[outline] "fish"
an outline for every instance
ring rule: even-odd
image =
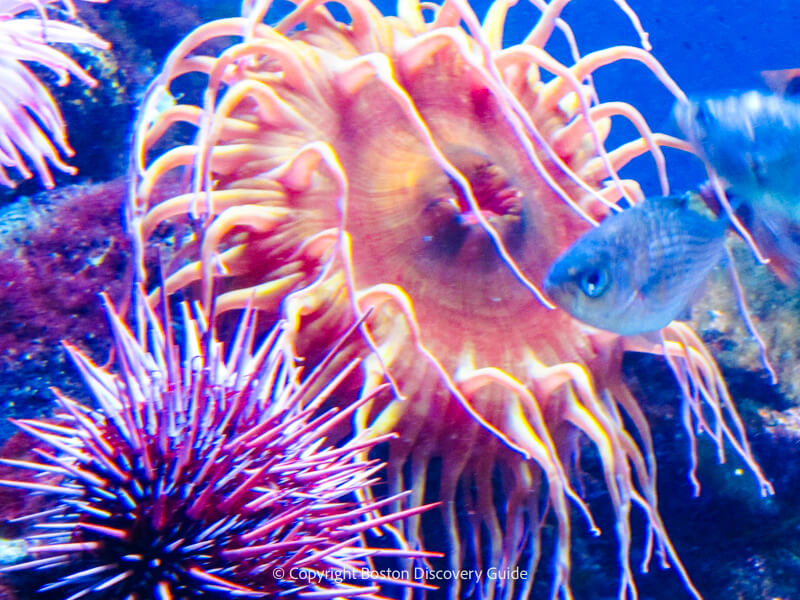
[[[723,97],[696,98],[675,106],[674,115],[678,126],[697,154],[702,157],[721,183],[735,208],[736,215],[750,234],[757,248],[771,261],[773,269],[786,282],[800,279],[800,99],[792,91],[799,87],[797,76],[787,77],[795,71],[765,73],[765,78],[783,93],[769,93],[755,90]]]
[[[675,120],[689,143],[723,181],[732,194],[753,208],[763,207],[771,211],[778,211],[800,221],[800,111],[800,101],[795,97],[754,90],[724,97],[706,97],[677,104],[674,110]]]
[[[543,288],[553,303],[577,319],[591,326],[625,336],[648,334],[662,329],[685,313],[698,296],[709,273],[725,255],[725,235],[730,222],[724,217],[713,220],[690,208],[686,197],[649,197],[642,202],[606,218],[599,225],[583,234],[553,262],[544,279]]]

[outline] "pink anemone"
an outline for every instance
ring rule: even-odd
[[[665,194],[669,188],[661,145],[686,149],[684,142],[652,132],[635,106],[598,100],[590,76],[605,65],[625,60],[642,63],[679,99],[685,96],[647,49],[620,45],[581,56],[573,43],[574,63],[559,63],[545,48],[556,29],[573,38],[560,13],[567,1],[535,2],[542,15],[521,44],[503,48],[503,31],[510,0],[494,1],[482,23],[464,0],[447,0],[441,5],[400,0],[396,17],[383,15],[368,0],[344,0],[349,20],[337,20],[320,0],[305,0],[274,26],[263,24],[270,2],[249,2],[242,17],[211,22],[190,33],[174,51],[152,86],[151,103],[202,81],[200,93],[140,119],[134,160],[137,170],[132,197],[132,225],[141,245],[163,241],[175,247],[165,284],[167,293],[193,287],[210,316],[244,308],[253,299],[259,310],[289,319],[296,351],[313,361],[315,344],[332,339],[365,315],[360,339],[342,349],[338,361],[365,358],[356,396],[367,397],[388,380],[393,388],[375,396],[355,413],[353,431],[399,432],[389,451],[390,482],[395,490],[413,488],[415,502],[423,502],[431,460],[442,459],[438,487],[452,568],[475,554],[484,566],[523,566],[534,572],[540,556],[541,506],[546,506],[556,525],[553,596],[570,597],[571,505],[579,509],[591,530],[597,531],[588,506],[574,488],[578,444],[589,442],[600,457],[619,542],[620,598],[637,596],[630,557],[632,509],[641,510],[646,524],[645,568],[654,552],[679,571],[690,593],[699,597],[670,542],[658,512],[653,440],[642,409],[623,381],[620,364],[625,350],[664,353],[683,391],[684,419],[694,458],[697,430],[706,433],[721,451],[729,443],[751,468],[764,494],[772,490],[751,455],[741,422],[712,356],[685,322],[665,327],[662,344],[591,331],[548,303],[537,287],[551,262],[578,235],[601,220],[623,198],[635,203],[643,196],[637,181],[621,179],[617,171],[637,155],[652,155]],[[617,118],[632,122],[640,137],[608,151],[603,142]],[[531,581],[488,583],[483,592],[528,595]],[[161,203],[152,198],[178,175],[184,190]],[[406,532],[413,542],[423,536],[419,519],[411,518]],[[499,471],[503,493],[501,506],[489,482]],[[638,29],[638,21],[623,0],[617,1]],[[192,141],[179,141],[189,125]]]
[[[71,44],[87,48],[108,49],[108,43],[77,25],[48,17],[47,12],[51,5],[60,5],[59,0],[40,0],[36,1],[4,0],[0,3],[0,108],[0,185],[13,187],[15,182],[6,169],[14,169],[24,180],[33,177],[29,164],[47,188],[54,187],[50,164],[62,172],[73,174],[76,170],[63,161],[63,155],[71,156],[75,153],[67,141],[66,127],[58,106],[49,91],[25,63],[35,63],[47,68],[58,76],[60,85],[66,85],[71,75],[93,88],[98,83],[82,67],[66,54],[50,44]],[[72,2],[63,3],[74,14]],[[35,11],[35,17],[23,16],[29,11]]]

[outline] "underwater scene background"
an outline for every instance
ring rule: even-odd
[[[64,159],[78,174],[54,173],[54,189],[45,190],[40,177],[0,188],[0,537],[8,540],[0,598],[393,597],[800,599],[800,298],[734,238],[729,240],[755,325],[764,339],[779,381],[773,384],[740,316],[726,269],[714,269],[685,329],[669,330],[673,367],[651,341],[587,334],[568,314],[543,310],[528,284],[537,287],[551,261],[586,227],[552,195],[540,203],[553,247],[525,247],[526,234],[516,234],[517,209],[530,218],[524,151],[502,145],[513,137],[497,114],[518,114],[502,103],[510,97],[487,84],[488,98],[476,126],[455,101],[429,96],[464,85],[477,97],[485,81],[464,66],[463,48],[438,51],[410,42],[392,55],[385,32],[367,18],[369,34],[343,41],[313,20],[292,34],[340,56],[329,63],[283,46],[265,31],[263,56],[251,65],[226,72],[223,87],[242,83],[244,101],[228,105],[226,116],[262,127],[238,131],[200,127],[194,116],[167,133],[158,121],[175,106],[205,106],[205,85],[195,72],[210,68],[193,59],[193,47],[174,60],[174,74],[162,72],[168,53],[197,26],[240,14],[239,2],[78,2],[75,23],[112,43],[110,50],[61,45],[99,84],[58,86],[58,77],[44,67],[30,67],[51,89],[76,155]],[[792,2],[632,2],[656,58],[687,95],[724,95],[765,86],[760,71],[800,67],[800,7]],[[591,74],[600,101],[629,102],[654,130],[682,138],[671,117],[675,97],[644,64],[622,59]],[[581,55],[641,41],[628,16],[611,0],[571,0],[560,14],[573,31]],[[407,135],[391,128],[409,116],[365,81],[380,80],[374,63],[347,63],[372,49],[415,75],[397,76],[428,126]],[[438,589],[325,579],[326,570],[359,561],[361,546],[378,547],[371,569],[391,569],[390,580],[425,571]],[[441,162],[418,159],[426,130],[473,189],[511,258],[501,260],[452,173],[443,185]],[[568,105],[568,88],[542,117],[538,97],[517,80],[508,84],[549,140],[581,111]],[[218,459],[214,444],[250,444],[273,461],[225,465],[249,476],[231,483],[220,473],[206,481],[197,473]],[[664,148],[672,192],[696,191],[708,176],[700,160],[683,150]],[[273,330],[276,347],[257,367],[225,357],[238,335],[259,339]],[[540,10],[526,2],[508,9],[503,46],[519,45],[536,25]],[[661,194],[659,174],[648,152],[619,167],[619,178],[636,180],[646,196]],[[194,436],[199,409],[158,385],[178,373],[184,387],[220,411],[206,413],[208,445]],[[418,224],[390,195],[408,184],[434,205],[434,223]],[[143,460],[138,443],[154,449],[156,468],[130,467],[142,497],[127,505],[125,488],[112,472]],[[465,232],[442,232],[436,203],[444,188],[460,202]],[[586,140],[568,159],[592,189],[605,189],[606,172],[586,167],[596,155]],[[151,121],[141,122],[149,84],[157,76],[180,78]],[[294,489],[281,517],[241,501],[266,489]],[[188,199],[189,190],[210,195],[234,212],[195,219]],[[284,385],[264,393],[263,385],[232,401],[230,380],[267,374]],[[161,284],[173,298],[171,320],[155,308],[145,317],[144,301],[133,291],[134,276],[159,303]],[[403,227],[431,227],[427,235],[445,242],[420,259]],[[234,140],[269,148],[215,163],[212,148]],[[485,571],[495,564],[512,582],[433,576],[463,568]],[[611,151],[640,135],[624,118],[612,126],[604,146]],[[214,30],[202,52],[216,57],[235,44],[236,33]],[[236,325],[247,295],[235,293],[257,288],[258,324]],[[545,48],[558,61],[571,66],[570,48],[558,29]],[[310,569],[303,580],[280,580],[273,571],[288,559]],[[203,496],[209,512],[147,495]],[[126,571],[139,545],[171,549]],[[55,388],[84,408],[60,404],[69,425],[54,425]],[[605,215],[571,180],[566,192],[599,219]],[[172,425],[140,419],[155,396]],[[298,476],[258,480],[254,473],[283,473],[282,458],[296,460]],[[470,287],[497,289],[488,307],[459,292]],[[114,469],[99,459],[98,442],[73,440],[113,439]],[[183,178],[157,166],[158,157],[174,149]],[[174,325],[174,346],[159,356],[152,341]],[[264,22],[276,24],[294,5],[276,1]],[[290,86],[272,79],[274,60],[297,78]],[[182,315],[180,301],[199,301],[207,312]],[[55,556],[32,576],[18,564]],[[254,443],[255,433],[272,427],[277,440]],[[314,511],[316,529],[290,530]],[[522,275],[493,280],[486,273],[519,269]],[[71,20],[62,6],[49,6],[53,19]],[[270,198],[250,212],[243,197]],[[382,15],[396,14],[393,2],[376,2]],[[334,18],[351,23],[342,7],[330,8]],[[481,20],[488,2],[469,4]],[[6,420],[24,419],[27,436]],[[348,193],[332,192],[346,174]],[[385,264],[370,263],[371,255],[394,257]],[[411,494],[381,505],[381,499],[411,490]],[[306,505],[309,496],[325,499],[324,507]],[[336,160],[312,144],[329,143]],[[639,567],[655,547],[647,575]],[[175,448],[164,450],[162,435],[171,435]],[[275,91],[279,101],[268,100],[260,85]],[[186,350],[196,328],[199,349]],[[303,428],[328,426],[316,438]],[[132,244],[129,221],[143,237]],[[36,538],[44,530],[60,530],[57,536]],[[96,514],[121,512],[119,522]],[[419,505],[444,502],[420,514]]]

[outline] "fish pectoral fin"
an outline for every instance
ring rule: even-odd
[[[699,302],[703,298],[709,287],[711,277],[716,269],[713,266],[699,281],[691,290],[677,320],[690,320],[693,306]],[[717,261],[717,265],[721,262]]]

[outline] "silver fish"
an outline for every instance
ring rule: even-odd
[[[800,276],[800,245],[797,240],[800,229],[800,101],[797,97],[751,91],[722,98],[707,98],[677,105],[674,112],[677,123],[692,146],[705,159],[722,181],[737,207],[737,214],[751,233],[757,246],[773,261],[773,265],[786,280]]]
[[[720,261],[725,251],[724,239],[728,221],[724,219],[713,221],[690,209],[684,198],[668,197],[650,199],[605,219],[599,226],[588,231],[568,248],[552,265],[544,281],[544,290],[554,303],[581,321],[598,328],[624,335],[636,335],[660,330],[683,313],[697,294],[710,270]]]
[[[707,98],[677,105],[674,112],[677,123],[690,143],[728,185],[731,192],[744,201],[787,212],[800,219],[800,203],[797,198],[800,187],[800,101],[790,97],[756,91],[720,98]]]

